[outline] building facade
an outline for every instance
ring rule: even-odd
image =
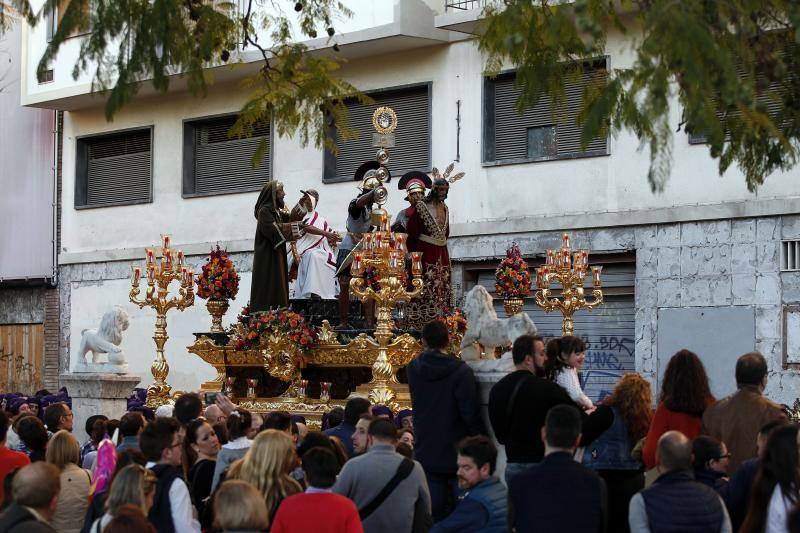
[[[646,179],[649,159],[630,133],[592,141],[585,153],[579,150],[574,116],[554,118],[545,101],[519,115],[514,109],[513,69],[492,80],[485,76],[483,60],[470,34],[480,16],[479,2],[459,3],[460,10],[436,0],[348,1],[355,14],[334,38],[347,61],[340,75],[398,113],[397,146],[390,151],[389,168],[395,176],[410,169],[444,168],[451,162],[467,176],[452,186],[449,199],[454,283],[460,295],[479,282],[493,291],[493,269],[514,241],[533,267],[541,263],[545,249],[559,246],[561,232],[571,232],[574,247],[590,249],[591,264],[603,264],[606,306],[576,315],[576,333],[590,341],[585,386],[596,400],[607,394],[622,372],[637,370],[657,384],[670,355],[684,346],[697,352],[706,364],[716,396],[734,390],[733,363],[740,354],[759,349],[771,365],[768,394],[785,404],[795,401],[800,353],[793,327],[800,291],[795,241],[800,240],[800,170],[771,175],[755,194],[748,191],[742,174],[733,168],[720,177],[705,145],[681,133],[675,133],[672,175],[663,193],[653,194]],[[50,81],[37,81],[35,65],[46,43],[46,29],[36,27],[24,34],[23,103],[28,106],[63,111],[61,239],[58,251],[60,324],[59,368],[63,373],[73,368],[81,330],[95,325],[112,304],[126,307],[132,319],[122,342],[132,368],[147,385],[154,348],[151,338],[155,315],[128,303],[131,268],[144,262],[144,248],[159,243],[162,232],[171,234],[175,248],[182,248],[192,265],[200,265],[213,244],[227,246],[242,277],[240,292],[226,318],[230,322],[248,298],[255,222],[251,212],[259,188],[268,178],[284,181],[290,205],[304,188],[320,191],[319,210],[337,230],[344,227],[346,204],[358,193],[350,177],[357,164],[374,156],[367,119],[373,109],[353,104],[350,115],[362,134],[358,140],[341,143],[338,157],[275,133],[268,124],[257,130],[257,140],[266,139],[269,152],[256,170],[244,164],[256,140],[230,140],[223,133],[248,95],[238,84],[255,58],[242,51],[244,67],[213,69],[217,80],[205,98],[193,98],[176,81],[167,95],[149,94],[146,89],[107,123],[102,98],[90,95],[90,77],[70,78],[81,37],[70,39],[53,65]],[[166,352],[171,368],[169,383],[176,389],[191,389],[214,376],[214,370],[186,351],[194,332],[206,330],[211,320],[199,300],[192,309],[170,313]],[[622,36],[612,35],[597,68],[628,65],[633,59]],[[558,334],[561,320],[536,309],[531,300],[525,306],[546,336]],[[393,190],[388,207],[393,214],[403,207],[403,194]],[[567,90],[570,99],[580,97],[581,80]],[[316,39],[309,46],[322,49],[333,43]]]

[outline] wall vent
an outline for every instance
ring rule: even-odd
[[[781,266],[781,271],[800,271],[800,240],[789,240],[781,242],[780,262]]]

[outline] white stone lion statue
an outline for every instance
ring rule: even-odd
[[[493,354],[496,347],[504,347],[510,345],[518,337],[524,334],[536,335],[537,329],[531,318],[523,312],[505,319],[499,319],[494,309],[492,297],[482,285],[477,285],[466,294],[464,301],[463,309],[467,322],[467,328],[461,344],[461,358],[466,361],[477,361],[481,359],[481,352],[475,345],[480,344],[486,354]],[[479,370],[507,370],[510,362],[510,352],[500,360],[489,359],[485,362],[494,367]]]
[[[78,354],[78,363],[76,371],[92,371],[125,372],[127,368],[127,361],[124,353],[119,345],[122,341],[122,333],[129,327],[129,315],[121,306],[115,306],[103,315],[99,328],[82,330],[82,336]],[[107,354],[108,363],[99,362],[99,356],[103,353]],[[88,351],[92,353],[91,365],[87,360]]]

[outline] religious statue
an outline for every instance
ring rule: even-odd
[[[398,182],[398,189],[407,191],[405,199],[410,205],[397,214],[391,227],[392,231],[406,233],[408,221],[411,215],[413,215],[416,204],[423,199],[426,190],[431,188],[432,182],[429,176],[422,172],[416,171],[412,171],[403,175]]]
[[[425,283],[425,291],[420,298],[410,304],[407,309],[407,323],[418,330],[427,322],[445,314],[451,305],[452,293],[450,280],[451,268],[447,242],[449,235],[449,211],[445,201],[448,195],[450,184],[464,176],[463,171],[449,178],[454,167],[450,164],[443,175],[436,168],[432,169],[433,180],[431,190],[425,198],[419,200],[413,207],[406,210],[407,216],[406,231],[408,235],[408,251],[422,252],[423,276]]]
[[[98,329],[83,329],[80,345],[77,356],[77,364],[74,372],[106,372],[123,373],[127,372],[128,364],[124,353],[120,347],[122,340],[122,333],[129,327],[129,315],[121,306],[115,306],[103,315]],[[108,363],[101,362],[99,355],[107,353]],[[87,359],[88,352],[92,353],[91,364]]]
[[[337,281],[335,275],[336,263],[332,246],[340,239],[316,209],[319,201],[319,193],[315,190],[301,191],[302,197],[292,210],[289,218],[302,221],[306,234],[291,244],[291,250],[287,257],[290,279],[294,277],[295,283],[294,295],[299,299],[336,299],[338,290]]]
[[[290,221],[290,213],[286,210],[284,201],[285,195],[283,185],[280,181],[271,180],[262,188],[254,209],[254,214],[257,221],[257,228],[254,243],[254,252],[250,306],[250,311],[255,312],[284,307],[288,307],[288,274],[286,241],[296,241],[305,235],[305,225],[300,221]]]
[[[349,329],[349,292],[350,274],[349,269],[352,262],[352,252],[358,248],[364,233],[372,231],[373,227],[371,216],[372,207],[375,202],[375,192],[382,187],[382,182],[375,174],[381,166],[377,161],[371,160],[360,165],[354,174],[354,181],[360,181],[359,193],[349,204],[346,225],[347,233],[340,244],[337,259],[337,274],[339,278],[340,289],[339,298],[340,329]],[[363,307],[365,317],[368,327],[374,326],[374,302],[365,302]],[[390,180],[391,176],[387,175],[386,181]]]

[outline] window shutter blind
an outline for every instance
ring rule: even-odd
[[[359,131],[359,138],[344,141],[337,137],[339,152],[335,159],[335,165],[331,166],[334,171],[334,175],[325,175],[325,179],[352,179],[355,170],[366,160],[374,160],[377,148],[372,147],[372,135],[375,131],[371,123],[373,111],[380,106],[388,106],[394,109],[398,117],[398,126],[395,132],[395,147],[388,149],[390,158],[388,166],[393,177],[397,177],[411,170],[429,171],[431,167],[430,144],[430,105],[428,84],[394,91],[388,91],[370,95],[376,103],[369,105],[354,103],[348,105],[349,116],[351,126]]]
[[[194,192],[200,194],[210,194],[228,192],[256,190],[263,186],[270,178],[269,152],[271,148],[270,127],[268,123],[255,127],[250,138],[230,138],[227,133],[238,117],[232,116],[197,123],[194,130],[195,140],[194,183]],[[267,150],[257,166],[253,167],[251,161],[263,138],[267,142]]]
[[[580,145],[581,130],[576,121],[580,108],[584,88],[591,82],[604,74],[604,62],[601,67],[586,70],[578,81],[565,80],[565,91],[566,103],[564,113],[553,116],[549,95],[543,95],[535,105],[528,108],[521,114],[515,108],[521,91],[514,86],[515,73],[502,75],[491,82],[494,90],[493,113],[488,118],[494,125],[494,136],[488,140],[494,144],[494,161],[517,160],[527,160],[527,129],[554,125],[556,130],[556,142],[557,154],[553,157],[583,155],[598,155],[605,154],[607,150],[607,141],[605,137],[598,137],[589,142],[585,152],[581,152]]]
[[[151,144],[151,129],[145,129],[93,139],[87,141],[88,154],[86,184],[86,206],[93,206],[149,202],[151,198],[152,183],[151,160],[152,155]]]

